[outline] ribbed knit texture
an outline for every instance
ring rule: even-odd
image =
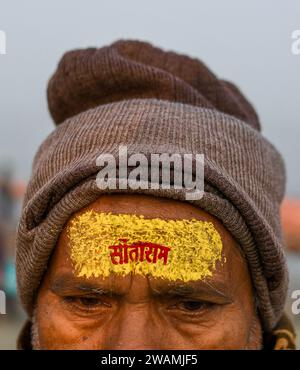
[[[278,152],[259,132],[260,124],[253,108],[233,85],[219,80],[199,61],[173,53],[166,53],[147,44],[132,41],[116,43],[107,48],[82,50],[66,53],[48,87],[49,108],[58,126],[40,147],[34,161],[31,179],[28,185],[18,232],[17,249],[17,276],[19,292],[22,302],[30,317],[38,288],[59,235],[70,215],[98,198],[104,191],[97,188],[95,179],[99,169],[96,165],[96,158],[102,153],[111,153],[117,156],[119,145],[128,146],[128,154],[143,153],[148,156],[152,153],[203,153],[205,157],[205,194],[201,200],[191,202],[219,218],[235,238],[246,256],[259,303],[259,309],[265,332],[273,329],[282,314],[287,290],[287,271],[283,251],[279,213],[279,208],[284,192],[285,175],[282,159]],[[128,190],[116,191],[141,193],[185,201],[185,190]]]

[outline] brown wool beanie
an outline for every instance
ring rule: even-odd
[[[287,271],[283,250],[279,212],[279,207],[284,193],[285,175],[282,159],[278,152],[261,134],[258,118],[252,107],[235,86],[217,78],[201,61],[171,52],[165,52],[146,43],[134,41],[119,41],[107,47],[71,51],[64,55],[48,85],[48,96],[49,108],[57,127],[46,139],[40,147],[35,157],[31,177],[25,197],[17,238],[17,277],[19,294],[24,307],[31,318],[38,288],[59,235],[70,215],[98,198],[105,191],[98,188],[95,181],[99,168],[96,164],[96,158],[102,153],[117,154],[120,145],[127,145],[128,154],[139,153],[199,153],[205,155],[205,193],[202,199],[190,202],[220,219],[240,245],[247,259],[258,301],[260,315],[265,332],[270,332],[281,318],[287,291]],[[129,190],[118,191],[135,192],[185,201],[185,189]]]

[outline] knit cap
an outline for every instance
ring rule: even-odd
[[[259,312],[264,331],[271,331],[280,319],[284,307],[287,290],[287,271],[283,248],[279,211],[285,188],[285,173],[282,158],[275,148],[261,133],[259,120],[252,106],[234,85],[217,78],[201,61],[172,52],[166,52],[147,43],[136,41],[119,41],[107,47],[71,51],[64,55],[48,84],[48,103],[56,128],[43,142],[34,159],[31,177],[27,188],[17,235],[17,252],[16,261],[18,289],[22,304],[31,318],[36,296],[50,258],[61,232],[71,215],[97,199],[101,194],[117,192],[140,193],[186,201],[186,189],[100,189],[95,182],[99,169],[95,159],[102,153],[111,153],[117,156],[118,148],[124,144],[128,149],[128,154],[142,153],[148,156],[152,153],[204,153],[204,194],[202,198],[188,201],[218,218],[237,241],[247,261],[258,303]]]

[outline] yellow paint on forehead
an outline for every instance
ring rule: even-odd
[[[88,211],[73,219],[68,229],[68,233],[71,250],[71,257],[77,276],[94,277],[108,277],[112,272],[123,276],[132,273],[167,279],[173,281],[179,279],[183,281],[198,280],[211,276],[216,267],[216,263],[222,259],[222,241],[220,235],[211,222],[201,221],[195,219],[187,220],[167,220],[158,218],[147,219],[139,215],[100,213],[93,211]],[[117,247],[126,244],[131,250],[141,242],[154,244],[165,247],[164,252],[167,259],[157,258],[154,264],[148,247],[143,251],[148,250],[148,258],[135,259],[135,258],[128,259],[127,263],[119,263],[121,258],[112,258],[113,246],[120,251]],[[136,254],[132,253],[131,257],[137,256],[138,253],[142,254],[142,249],[136,250]],[[158,251],[158,256],[163,257],[159,254],[163,248]],[[155,247],[151,252],[155,253]]]

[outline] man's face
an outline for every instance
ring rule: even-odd
[[[187,203],[166,199],[140,195],[105,195],[72,217],[61,234],[38,294],[33,327],[33,346],[38,349],[254,349],[261,349],[261,329],[256,311],[253,291],[247,265],[236,242],[218,220],[205,212]],[[68,228],[73,219],[88,211],[117,214],[143,215],[145,219],[182,220],[195,220],[212,222],[222,241],[222,261],[218,261],[211,276],[197,280],[189,281],[171,280],[133,273],[122,275],[113,273],[108,276],[79,277],[71,257],[71,245]]]

